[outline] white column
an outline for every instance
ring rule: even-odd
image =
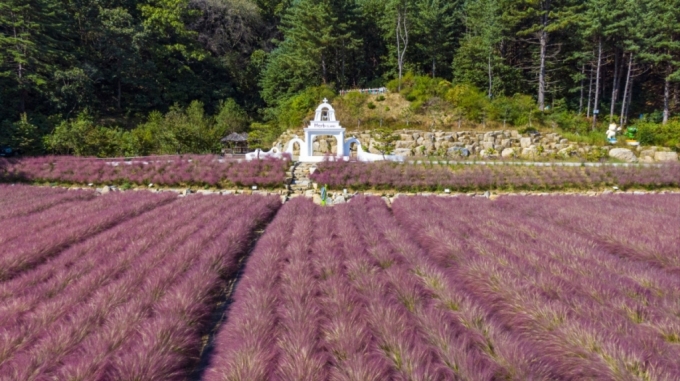
[[[301,146],[301,152],[300,156],[303,157],[307,157],[312,156],[313,152],[312,140],[312,136],[309,131],[305,131],[304,153],[303,155],[303,149]]]
[[[345,156],[344,149],[345,142],[344,141],[344,132],[341,132],[336,135],[337,145],[337,157],[343,157]]]

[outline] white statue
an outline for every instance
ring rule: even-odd
[[[621,127],[617,127],[616,123],[611,123],[608,128],[608,130],[606,133],[607,139],[610,144],[614,144],[617,142],[616,135],[618,131],[621,131]]]

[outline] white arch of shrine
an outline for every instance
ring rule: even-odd
[[[304,129],[304,140],[297,137],[288,142],[284,151],[292,156],[295,142],[300,145],[300,153],[298,161],[303,162],[320,162],[328,159],[328,156],[313,156],[313,142],[315,137],[321,135],[329,135],[335,137],[337,144],[337,152],[330,159],[343,160],[349,160],[350,147],[352,143],[357,143],[357,159],[360,161],[378,161],[382,160],[403,161],[403,157],[396,155],[384,155],[374,154],[363,151],[360,141],[354,137],[346,141],[345,138],[345,130],[336,118],[334,108],[329,104],[327,99],[324,99],[322,103],[316,108],[314,120],[310,122],[310,126]]]
[[[316,108],[314,120],[310,122],[310,126],[304,129],[304,139],[301,139],[296,136],[286,144],[284,151],[282,152],[276,147],[267,152],[258,149],[254,152],[246,154],[246,160],[269,158],[279,158],[283,157],[283,153],[289,154],[293,158],[295,143],[299,144],[300,152],[298,159],[301,162],[320,162],[326,160],[349,160],[350,147],[352,143],[356,143],[357,147],[357,160],[369,162],[386,160],[393,161],[404,161],[403,156],[395,155],[385,155],[369,153],[364,151],[360,141],[355,136],[345,141],[345,130],[336,119],[334,108],[329,104],[327,99],[324,99],[322,103]],[[329,135],[335,137],[337,144],[337,151],[334,156],[313,156],[313,138],[320,135]]]

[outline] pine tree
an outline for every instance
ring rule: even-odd
[[[345,0],[324,1],[314,0],[296,0],[283,19],[281,28],[285,37],[276,50],[272,53],[262,81],[264,99],[271,105],[276,104],[281,97],[291,95],[309,86],[334,82],[346,83],[346,73],[347,57],[360,48],[362,41],[355,36],[351,22],[345,22],[337,12],[353,14],[354,10],[349,2]]]
[[[648,50],[641,55],[643,59],[652,62],[663,78],[663,124],[667,123],[670,117],[670,83],[680,81],[680,1],[654,0],[647,0],[648,8],[641,19],[648,29],[646,44]]]
[[[494,66],[503,63],[498,47],[502,40],[505,27],[503,23],[500,5],[498,0],[480,0],[466,2],[463,16],[466,32],[462,40],[453,62],[454,77],[457,82],[474,84],[482,88],[486,88],[488,98],[492,97],[501,79],[494,79]]]
[[[578,3],[571,0],[509,0],[507,3],[505,16],[512,24],[521,26],[518,35],[531,37],[537,42],[538,48],[536,71],[537,71],[537,98],[539,111],[545,111],[545,98],[547,83],[546,71],[552,34],[568,27],[578,19]]]
[[[0,77],[8,78],[15,92],[18,103],[18,113],[25,113],[27,109],[27,103],[30,97],[40,95],[48,85],[50,75],[55,69],[54,64],[61,58],[67,58],[68,54],[59,50],[58,38],[65,33],[62,25],[58,22],[59,17],[56,4],[47,0],[3,0],[0,4]]]
[[[596,59],[593,113],[592,129],[595,129],[599,112],[602,78],[602,68],[606,46],[610,39],[618,34],[625,23],[625,10],[621,5],[623,1],[617,0],[587,0],[586,7],[581,22],[584,37],[592,41],[596,51],[595,55]]]
[[[430,64],[430,71],[433,78],[437,75],[438,66],[443,62],[450,62],[449,53],[454,42],[454,38],[459,28],[460,12],[460,6],[456,1],[436,0],[419,0],[416,4],[416,23],[417,30],[416,35],[417,41],[415,45],[422,54],[425,59],[422,63]]]

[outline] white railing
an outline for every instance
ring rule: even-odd
[[[387,88],[383,87],[378,88],[360,89],[340,90],[340,95],[342,95],[346,94],[350,92],[359,92],[363,94],[385,94],[388,92]]]

